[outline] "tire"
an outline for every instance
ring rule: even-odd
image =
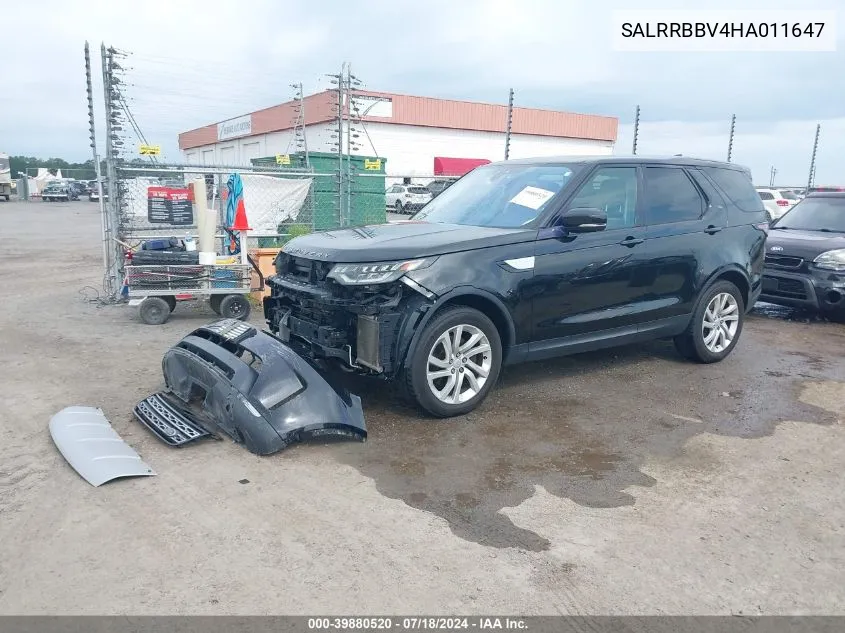
[[[225,318],[229,318],[243,320],[247,319],[250,313],[251,307],[245,296],[240,294],[233,294],[229,295],[225,295],[220,302],[220,314]]]
[[[501,340],[498,330],[490,319],[480,311],[464,306],[455,306],[444,310],[433,317],[422,333],[418,343],[406,367],[404,376],[406,393],[424,410],[437,417],[444,418],[465,414],[473,410],[483,401],[498,378],[502,360]],[[457,355],[451,362],[443,341],[444,334],[452,345],[459,325],[463,331],[459,344],[467,345],[470,338],[480,333],[487,341],[485,355],[483,337],[471,349],[481,350],[470,358]],[[429,380],[429,372],[451,372]],[[482,373],[472,370],[471,366],[484,370],[488,373],[481,384]],[[451,377],[457,367],[460,380],[454,381]],[[470,376],[480,388],[476,390],[468,379]],[[430,357],[436,358],[436,364],[430,362]],[[439,398],[435,390],[441,391]],[[455,393],[454,386],[461,392]],[[460,400],[461,393],[466,399]],[[466,373],[459,371],[466,368]]]
[[[745,315],[745,307],[741,292],[732,282],[720,280],[703,290],[686,331],[674,338],[675,345],[680,354],[690,360],[701,363],[712,363],[721,361],[731,353],[738,342],[742,331]],[[717,316],[724,319],[724,326],[719,327],[726,335],[730,334],[730,340],[718,334],[709,344],[705,337],[705,329],[707,329],[707,338],[715,328],[705,328],[705,314],[710,318],[711,303],[719,296],[724,308],[719,310]],[[737,324],[735,328],[731,327],[733,323]]]
[[[402,204],[401,201],[396,201],[395,206],[394,204],[395,210],[396,214],[404,214],[405,212]]]
[[[163,297],[162,297],[168,304],[171,313],[176,308],[177,302],[177,301],[175,296],[165,296]]]
[[[139,314],[141,319],[145,324],[152,325],[160,325],[166,322],[170,315],[170,304],[162,297],[146,297],[139,306]]]
[[[220,305],[224,295],[215,294],[217,295],[210,295],[209,299],[209,303],[211,308],[216,314],[220,315],[221,313]]]

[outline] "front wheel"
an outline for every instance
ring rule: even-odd
[[[227,318],[243,320],[247,319],[250,313],[250,304],[244,295],[238,294],[225,295],[220,302],[219,308],[221,316]]]
[[[404,209],[402,204],[401,201],[396,201],[395,206],[395,212],[398,214],[402,214],[404,213]]]
[[[734,284],[721,279],[706,289],[702,295],[693,313],[691,321],[686,331],[674,339],[676,347],[683,356],[691,360],[702,363],[711,363],[720,361],[729,355],[738,342],[744,322],[745,308],[742,294]]]
[[[486,315],[472,308],[461,306],[446,309],[432,319],[423,332],[406,369],[405,384],[408,394],[426,411],[438,417],[452,417],[470,412],[482,402],[498,378],[502,359],[501,339],[495,325]]]

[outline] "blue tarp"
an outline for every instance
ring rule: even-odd
[[[238,202],[243,198],[243,185],[241,177],[238,173],[232,173],[227,180],[227,198],[226,221],[226,227],[230,227],[234,224]],[[239,239],[229,239],[229,254],[240,254],[240,248]]]

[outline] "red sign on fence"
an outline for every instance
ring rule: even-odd
[[[148,188],[148,222],[153,223],[160,223],[176,225],[193,225],[193,191],[188,188],[178,188],[153,186]]]

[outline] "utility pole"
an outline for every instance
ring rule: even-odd
[[[336,126],[335,133],[331,135],[337,139],[335,145],[337,149],[337,158],[338,162],[337,166],[338,206],[338,223],[342,227],[344,214],[343,211],[343,83],[345,63],[343,63],[339,74],[330,75],[332,84],[337,84],[336,90],[337,96],[336,104],[333,106],[336,110]]]
[[[641,106],[637,105],[635,111],[633,134],[632,154],[635,155],[637,154],[638,135],[640,119],[640,107]]]
[[[729,139],[728,149],[727,156],[727,162],[731,162],[733,142],[734,140],[735,129],[736,115],[732,114],[731,121]]]
[[[773,166],[770,169],[770,174],[769,187],[773,189],[775,181],[776,174],[778,170]]]
[[[296,117],[293,122],[294,128],[294,135],[291,142],[295,144],[296,151],[304,151],[305,167],[310,169],[310,161],[307,143],[306,130],[305,108],[304,99],[303,84],[300,82],[289,86],[295,90],[295,97],[297,104],[295,107]]]
[[[512,87],[509,91],[509,96],[507,110],[506,127],[505,146],[504,159],[508,161],[509,156],[512,126],[514,91]]]
[[[116,240],[117,236],[118,220],[116,210],[117,186],[116,172],[114,162],[115,153],[113,139],[112,118],[113,112],[111,95],[112,89],[112,75],[114,60],[112,51],[106,49],[105,45],[101,42],[101,58],[103,82],[106,129],[105,149],[106,153],[106,181],[108,186],[101,196],[101,201],[106,195],[105,207],[108,218],[109,236],[108,251],[109,255],[108,268],[104,280],[104,290],[110,299],[117,298],[119,285],[118,281],[120,264],[118,260],[120,256],[119,246]]]
[[[346,153],[347,157],[346,178],[347,187],[346,188],[347,200],[346,211],[347,215],[346,220],[346,225],[351,224],[352,208],[352,145],[351,141],[352,127],[351,117],[353,108],[352,103],[352,84],[353,76],[351,73],[351,63],[347,62],[346,69],[346,81],[345,85],[346,93]]]
[[[811,159],[807,188],[807,194],[813,185],[815,177],[816,162],[816,158],[819,141],[820,131],[820,124],[817,124]]]
[[[101,221],[102,239],[102,248],[104,275],[109,272],[109,260],[108,255],[111,241],[110,236],[110,229],[105,211],[102,188],[102,179],[100,163],[97,153],[94,110],[93,91],[89,42],[85,41],[84,53],[86,76],[86,87],[89,123],[90,141],[96,174]]]

